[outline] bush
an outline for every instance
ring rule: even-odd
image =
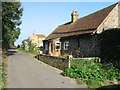
[[[100,34],[99,37],[100,41],[101,53],[102,62],[112,63],[115,67],[120,68],[120,28],[115,28],[113,29],[109,29]]]
[[[69,77],[78,79],[78,78],[82,80],[88,84],[88,86],[93,87],[98,87],[104,85],[106,80],[120,79],[120,74],[118,69],[114,67],[106,69],[103,68],[103,64],[96,62],[95,61],[97,60],[93,59],[91,60],[85,59],[87,60],[81,59],[75,59],[71,60],[71,67],[61,74],[63,74],[65,76],[69,76]],[[105,65],[104,66],[105,68]]]
[[[63,55],[61,56],[67,59],[69,55],[70,54],[64,53],[66,54]]]

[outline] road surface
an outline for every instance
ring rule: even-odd
[[[76,85],[76,81],[67,77],[62,77],[64,76],[60,75],[61,71],[48,65],[41,62],[33,58],[34,57],[24,53],[22,53],[18,51],[15,50],[17,49],[11,49],[9,50],[8,65],[7,88],[83,88],[86,86],[81,86],[77,84]]]

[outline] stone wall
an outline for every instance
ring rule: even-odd
[[[61,41],[61,55],[63,55],[67,53],[68,54],[72,54],[75,58],[76,54],[76,50],[78,49],[78,41],[77,37],[66,37],[64,38],[63,38],[59,41]],[[68,50],[64,50],[64,42],[69,42],[69,49]]]
[[[41,55],[37,55],[36,58],[41,61],[53,67],[55,67],[61,70],[65,71],[69,66],[69,60],[64,58],[52,56],[44,55],[39,54]]]
[[[118,8],[118,26],[120,29],[120,3],[119,1]]]
[[[89,57],[94,57],[98,56],[96,57],[100,56],[100,47],[99,40],[97,35],[93,35],[87,34],[89,35],[82,35],[70,37],[62,38],[61,41],[62,45],[61,54],[64,55],[65,53],[72,54],[74,58],[75,57],[77,56],[77,52],[76,52],[79,48],[80,50],[79,49],[80,53],[80,56]],[[69,42],[69,50],[65,50],[63,49],[64,45],[64,42],[67,41]]]
[[[89,57],[94,57],[98,56],[96,57],[100,56],[100,43],[98,37],[98,35],[93,35],[85,37],[79,39],[79,45],[80,51],[82,56]]]
[[[118,28],[118,3],[115,7],[109,14],[105,19],[99,26],[97,29],[97,33],[101,33],[102,32],[104,27],[111,28]]]

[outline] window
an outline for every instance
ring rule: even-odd
[[[64,42],[64,50],[68,50],[69,48],[69,42]]]
[[[52,53],[52,42],[50,42],[49,45],[49,53]]]
[[[45,46],[45,50],[48,50],[48,43],[46,41]]]
[[[55,50],[60,50],[61,48],[61,41],[60,43],[59,41],[55,43]]]
[[[108,26],[104,26],[103,29],[104,32],[106,30],[110,28]]]

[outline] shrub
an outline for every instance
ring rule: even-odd
[[[63,55],[61,56],[67,59],[69,55],[70,54],[64,53],[66,54]]]
[[[120,68],[120,28],[112,28],[114,29],[109,29],[101,33],[99,36],[100,41],[101,53],[102,62],[112,63],[115,67]]]
[[[93,59],[91,60],[85,59],[87,60],[81,59],[74,59],[72,60],[71,61],[71,67],[61,74],[63,74],[65,76],[69,76],[69,77],[78,79],[78,78],[82,80],[88,84],[88,86],[93,87],[98,87],[104,85],[106,80],[120,79],[120,73],[118,69],[114,67],[113,67],[106,69],[103,68],[103,64],[96,62],[95,61],[97,60]],[[104,66],[105,68],[105,65]]]

